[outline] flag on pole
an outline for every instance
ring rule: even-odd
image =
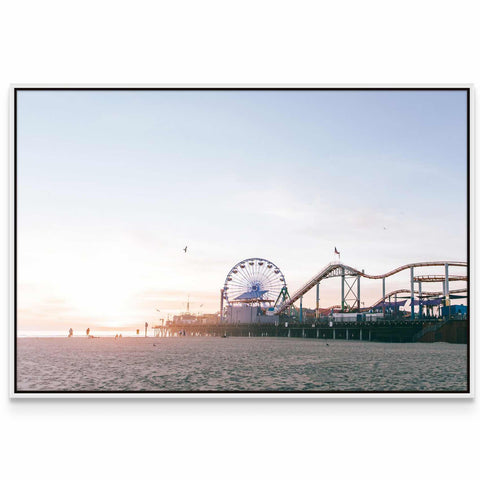
[[[334,253],[338,255],[340,255],[340,253],[335,246],[335,250]]]

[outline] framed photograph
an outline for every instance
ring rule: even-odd
[[[468,85],[370,86],[174,86],[77,86],[17,85],[11,87],[11,397],[174,396],[365,397],[469,397],[473,396],[471,271],[472,87]]]

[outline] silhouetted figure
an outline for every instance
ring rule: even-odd
[[[86,335],[89,336],[90,330],[90,328],[87,328],[86,331]]]
[[[69,330],[69,335],[68,336],[69,338],[73,336],[73,330],[71,327]]]
[[[187,251],[188,245],[187,247],[186,245],[184,249],[183,249],[186,254]]]

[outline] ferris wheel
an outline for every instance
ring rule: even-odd
[[[224,297],[228,305],[246,303],[264,305],[273,304],[278,298],[281,292],[286,286],[284,275],[274,263],[265,259],[257,258],[249,258],[238,263],[231,269],[226,278],[224,286]]]

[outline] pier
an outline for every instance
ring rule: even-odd
[[[452,318],[443,320],[430,319],[420,320],[387,320],[371,322],[336,322],[320,321],[307,324],[299,322],[281,322],[277,325],[273,324],[252,323],[246,324],[229,324],[203,325],[179,324],[162,327],[157,327],[156,336],[206,336],[229,337],[284,337],[326,340],[346,340],[388,342],[434,342],[439,341],[453,343],[467,343],[468,333],[468,319]]]
[[[355,341],[399,342],[435,342],[468,343],[469,329],[468,307],[464,305],[453,305],[451,300],[468,299],[468,263],[461,261],[430,261],[405,264],[385,273],[373,275],[337,261],[328,264],[290,295],[284,274],[276,264],[264,258],[247,258],[234,265],[228,273],[223,287],[220,291],[220,311],[205,318],[198,318],[189,314],[180,316],[169,322],[154,327],[154,336],[276,337]],[[335,277],[339,278],[340,304],[320,309],[320,287],[322,282]],[[367,308],[361,300],[361,279],[380,280],[381,297]],[[409,282],[403,288],[387,291],[387,280],[404,271],[408,272]],[[315,289],[315,309],[304,308],[304,295]],[[423,290],[423,284],[441,284],[441,288]],[[450,290],[450,282],[462,282],[467,285]],[[451,267],[467,269],[461,274],[451,274]],[[429,273],[419,272],[419,269],[430,269]],[[410,308],[406,309],[407,301]]]

